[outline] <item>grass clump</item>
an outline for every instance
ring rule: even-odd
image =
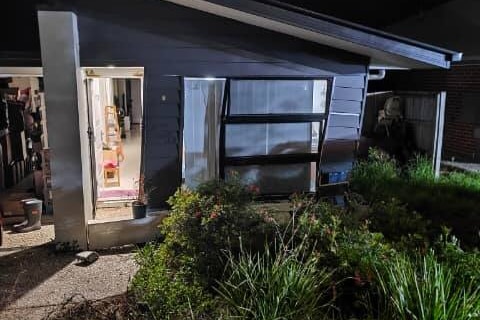
[[[267,247],[263,253],[253,253],[244,251],[237,257],[228,253],[227,272],[229,276],[219,284],[218,293],[226,301],[226,317],[237,319],[252,319],[265,320],[288,319],[296,320],[305,319],[320,319],[322,314],[326,313],[327,299],[326,294],[330,281],[330,273],[324,268],[317,268],[318,260],[301,245],[292,249],[282,244],[277,250]]]
[[[377,274],[379,285],[390,307],[390,319],[447,320],[471,320],[480,318],[480,288],[478,283],[470,282],[460,286],[456,285],[454,273],[447,267],[438,262],[433,252],[429,252],[427,255],[411,259],[404,255],[400,255],[393,259],[383,261],[377,270]]]

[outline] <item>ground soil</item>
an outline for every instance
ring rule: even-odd
[[[0,250],[0,319],[4,320],[13,319],[61,319],[53,317],[56,312],[82,306],[93,306],[106,307],[111,299],[124,299],[131,277],[135,274],[137,267],[133,259],[135,247],[131,246],[101,251],[99,259],[94,263],[87,265],[78,262],[73,252],[58,252],[52,242],[54,235],[53,224],[46,223],[40,230],[25,234],[16,234],[7,228],[4,232],[4,242]]]

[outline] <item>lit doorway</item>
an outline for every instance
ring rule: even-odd
[[[141,182],[143,103],[143,70],[134,72],[129,68],[98,68],[85,70],[88,107],[91,163],[94,208],[94,220],[132,218],[131,203],[138,199]]]

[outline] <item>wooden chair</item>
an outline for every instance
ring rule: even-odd
[[[104,186],[107,187],[120,187],[120,172],[119,167],[118,154],[116,150],[103,150],[103,164]]]

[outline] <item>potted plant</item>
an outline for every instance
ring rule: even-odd
[[[138,197],[132,204],[132,211],[134,219],[141,219],[146,217],[147,209],[147,201],[148,196],[145,192],[144,177],[142,174],[137,182],[138,186],[139,193],[138,191]]]

